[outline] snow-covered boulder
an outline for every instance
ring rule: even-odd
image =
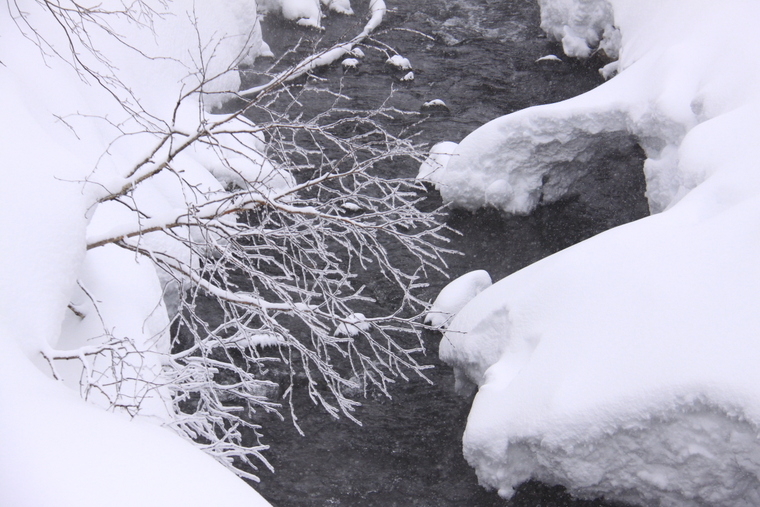
[[[617,52],[618,48],[614,46],[614,42],[618,42],[617,31],[614,27],[613,10],[609,0],[538,0],[541,7],[541,27],[551,36],[562,43],[566,56],[588,58],[594,49],[601,45],[603,49],[608,47],[608,55],[613,58],[617,58]]]
[[[417,179],[430,181],[434,182],[437,181],[437,172],[443,172],[448,163],[449,159],[457,148],[457,143],[449,142],[441,142],[436,144],[432,147],[426,160],[422,163],[418,172]]]
[[[322,12],[320,0],[259,0],[258,3],[260,8],[265,11],[273,11],[279,13],[286,19],[294,21],[300,25],[317,28],[321,28],[321,24]],[[322,0],[326,5],[330,2]],[[341,0],[333,0],[339,2]]]
[[[408,71],[412,69],[412,65],[408,59],[400,55],[394,55],[387,59],[386,64],[392,67],[402,71]]]
[[[443,111],[448,112],[450,109],[442,99],[432,99],[434,100],[427,101],[422,104],[421,109],[422,112],[428,112]]]
[[[430,309],[425,318],[425,322],[436,328],[445,328],[450,320],[471,300],[486,288],[492,285],[490,275],[485,270],[477,270],[465,274],[459,277],[448,284],[440,292]]]
[[[754,364],[760,355],[760,266],[760,142],[760,73],[751,62],[760,40],[756,27],[760,6],[751,0],[689,2],[684,0],[543,0],[543,26],[576,55],[616,33],[610,23],[619,29],[620,56],[617,75],[596,89],[566,102],[527,109],[492,121],[463,140],[436,179],[444,198],[468,209],[495,203],[506,211],[529,213],[539,202],[559,198],[577,176],[559,167],[582,171],[582,164],[561,164],[582,159],[584,149],[595,137],[618,131],[635,133],[646,153],[647,196],[654,216],[613,229],[528,267],[487,288],[459,312],[443,337],[440,356],[455,367],[459,387],[478,386],[464,437],[464,453],[483,483],[508,498],[516,485],[531,478],[566,486],[573,494],[665,506],[751,506],[760,503],[760,369]]]
[[[341,63],[342,66],[344,70],[350,70],[348,69],[354,70],[358,68],[359,64],[360,63],[358,59],[354,58],[345,58]]]
[[[347,15],[351,15],[354,13],[351,7],[350,0],[321,0],[323,5],[329,9],[336,12]]]

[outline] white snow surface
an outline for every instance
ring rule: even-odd
[[[339,13],[347,15],[351,15],[354,13],[351,7],[349,0],[321,0],[323,5],[332,10]]]
[[[265,12],[275,11],[286,19],[294,21],[303,26],[310,26],[316,28],[321,28],[321,24],[322,12],[320,0],[259,0],[257,5]]]
[[[760,233],[760,67],[754,65],[760,34],[756,29],[760,5],[750,0],[707,1],[667,0],[541,0],[543,27],[563,42],[569,54],[582,54],[580,40],[589,48],[604,38],[605,29],[619,49],[618,74],[594,90],[565,102],[526,109],[492,121],[461,141],[444,170],[432,173],[445,198],[468,209],[490,204],[511,212],[528,213],[540,202],[560,197],[576,174],[564,174],[557,163],[576,160],[596,135],[624,130],[637,136],[648,157],[644,169],[652,216],[611,230],[525,268],[486,289],[457,314],[441,341],[440,356],[454,366],[461,389],[468,383],[479,386],[464,435],[464,452],[483,484],[508,497],[519,483],[531,478],[564,485],[576,495],[669,506],[748,506],[760,504],[760,370],[755,363],[760,354]]]
[[[286,19],[294,21],[299,25],[317,28],[322,28],[321,21],[323,16],[322,5],[328,9],[341,14],[350,15],[354,13],[351,7],[350,0],[259,0],[258,4],[262,11],[267,12],[276,12],[281,15]]]
[[[448,107],[444,101],[440,99],[433,99],[422,104],[422,109],[429,108],[448,108]]]
[[[123,212],[107,205],[93,206],[98,196],[126,181],[126,173],[155,146],[155,137],[143,131],[163,122],[193,133],[202,120],[216,117],[206,112],[220,102],[224,93],[237,91],[240,82],[237,72],[227,70],[266,51],[260,35],[255,2],[247,0],[148,2],[157,12],[150,29],[115,15],[105,15],[111,33],[87,25],[89,39],[101,52],[95,55],[77,46],[80,61],[113,85],[109,94],[87,72],[75,73],[68,41],[43,3],[25,2],[23,21],[12,3],[0,8],[1,113],[0,144],[4,167],[0,189],[0,228],[5,239],[0,257],[0,431],[6,436],[0,465],[0,505],[26,506],[47,505],[269,505],[261,496],[219,464],[170,431],[139,418],[130,421],[121,413],[109,413],[82,400],[75,390],[81,370],[75,363],[56,365],[63,382],[56,382],[44,357],[99,344],[105,327],[115,337],[129,337],[146,356],[138,371],[144,381],[159,377],[168,321],[160,281],[154,268],[119,249],[104,247],[86,251],[87,242],[134,226]],[[217,191],[243,174],[260,174],[265,192],[292,182],[248,148],[245,153],[262,164],[249,167],[232,163],[225,178],[200,149],[177,158],[174,165],[197,190]],[[159,177],[143,184],[136,197],[155,223],[176,217],[181,185],[170,178]],[[203,88],[212,95],[193,95],[175,112],[177,99],[201,82],[193,69],[202,59],[207,76],[219,75]],[[141,408],[146,416],[169,417],[161,391],[148,392]],[[104,10],[122,8],[120,1],[98,3]],[[33,28],[43,39],[22,35]],[[85,297],[78,280],[93,298]],[[67,306],[85,315],[81,320]],[[99,315],[91,305],[98,301]],[[33,41],[45,40],[40,48]]]
[[[260,495],[209,456],[199,451],[168,430],[142,421],[129,421],[85,403],[75,393],[61,385],[57,385],[34,368],[9,336],[10,331],[0,328],[0,405],[3,409],[0,419],[0,431],[5,435],[0,463],[0,506],[33,507],[51,505],[64,507],[97,506],[129,507],[140,506],[190,506],[239,505],[262,507],[270,505]],[[50,255],[55,267],[60,268],[61,256]]]
[[[400,70],[407,70],[407,71],[412,69],[412,65],[408,59],[400,55],[393,55],[387,59],[386,64],[390,65]]]
[[[445,328],[450,320],[471,300],[486,288],[492,285],[492,281],[490,275],[485,270],[475,270],[467,273],[457,278],[445,286],[441,291],[431,307],[430,311],[426,314],[425,321],[434,327],[441,328]]]
[[[444,171],[451,157],[457,148],[457,144],[452,142],[441,142],[436,144],[432,147],[426,160],[422,163],[418,172],[417,179],[426,180],[437,181],[439,177],[436,173]]]
[[[607,0],[538,0],[541,7],[541,27],[551,36],[562,43],[566,56],[588,58],[595,48],[603,49],[612,58],[617,58],[617,53],[619,41],[619,33],[615,25],[612,6]]]
[[[359,65],[360,63],[358,59],[354,58],[345,58],[341,63],[344,69],[356,69]]]

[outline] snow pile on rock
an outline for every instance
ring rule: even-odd
[[[760,4],[747,0],[690,2],[685,0],[543,0],[543,26],[556,37],[572,35],[570,53],[578,54],[579,39],[592,48],[613,22],[620,31],[619,74],[595,90],[565,102],[527,109],[492,121],[461,142],[444,170],[433,173],[445,199],[469,208],[490,204],[511,212],[528,213],[540,202],[558,198],[578,174],[562,172],[558,163],[579,159],[591,138],[624,130],[636,134],[647,156],[644,170],[652,217],[608,231],[517,272],[482,292],[459,312],[441,341],[441,357],[455,367],[460,387],[479,386],[464,435],[464,453],[483,483],[509,498],[515,486],[530,478],[566,485],[575,495],[663,505],[751,506],[760,503],[760,370],[755,363],[760,354],[760,264],[760,142],[760,70],[752,62],[760,37],[755,25],[760,16]]]
[[[339,13],[347,15],[351,15],[354,13],[352,9],[350,4],[350,0],[321,0],[323,5],[332,10]]]
[[[424,180],[429,180],[433,182],[437,181],[440,177],[435,172],[443,172],[447,166],[450,158],[457,148],[457,144],[452,142],[441,142],[436,144],[432,147],[426,160],[422,163],[418,172],[417,179]]]
[[[450,320],[470,301],[481,292],[492,284],[490,276],[485,270],[477,270],[465,274],[459,277],[448,284],[441,291],[431,307],[425,318],[425,322],[436,328],[445,328]]]
[[[356,69],[359,65],[360,63],[358,59],[352,58],[345,58],[341,63],[342,67],[345,69]]]
[[[392,56],[387,59],[386,64],[399,70],[407,71],[412,69],[412,65],[408,59],[400,55],[397,54]]]
[[[328,9],[341,14],[350,15],[354,14],[349,0],[259,0],[258,3],[260,9],[264,12],[274,12],[289,20],[295,21],[299,25],[322,29],[321,21],[324,15],[322,11],[322,6]]]
[[[548,54],[537,59],[536,62],[545,62],[543,61],[552,62],[561,62],[562,60],[558,57],[557,56],[552,54]]]
[[[606,0],[538,0],[541,7],[541,27],[551,36],[562,43],[563,50],[567,56],[573,57],[588,58],[594,50],[599,49],[603,50],[612,58],[617,58],[619,46],[619,31],[614,25],[612,5]]]

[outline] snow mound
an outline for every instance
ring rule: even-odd
[[[0,372],[2,383],[0,402],[3,408],[0,431],[13,437],[4,441],[3,458],[0,467],[0,506],[31,507],[44,505],[132,507],[136,506],[175,505],[198,507],[213,505],[244,505],[252,507],[270,506],[258,493],[212,458],[194,448],[170,430],[139,420],[130,421],[83,402],[77,394],[51,381],[34,368],[13,343],[13,338],[0,325]]]
[[[402,77],[401,76],[400,81],[404,82],[408,82],[413,81],[415,77],[414,72],[410,71]]]
[[[607,499],[611,498],[634,505],[721,505],[744,506],[758,505],[760,487],[754,463],[760,456],[760,445],[757,438],[757,427],[718,408],[690,403],[661,414],[651,415],[628,424],[591,442],[571,446],[555,445],[533,438],[511,443],[506,464],[489,468],[490,473],[505,473],[520,481],[534,479],[546,482],[573,484],[573,493],[580,496],[596,497],[603,490]],[[487,461],[489,457],[469,453],[467,459]],[[499,478],[483,475],[480,480],[498,484]],[[502,496],[510,496],[513,490],[506,488],[499,491]],[[725,460],[726,455],[736,459]]]
[[[596,46],[601,46],[611,58],[617,58],[619,39],[617,31],[614,27],[613,10],[612,6],[608,0],[538,0],[541,8],[541,27],[554,39],[561,42],[566,55],[572,57],[588,58]]]
[[[416,178],[422,180],[428,180],[433,182],[437,182],[437,172],[442,171],[447,165],[450,158],[457,148],[457,143],[449,142],[442,142],[434,145],[431,149],[428,157],[421,165]]]
[[[690,219],[691,211],[681,205],[663,214],[616,228],[517,272],[482,292],[455,316],[441,342],[440,357],[454,366],[457,389],[465,393],[479,385],[464,437],[464,451],[484,485],[498,488],[507,497],[514,486],[531,477],[565,485],[575,495],[628,499],[632,488],[650,505],[655,498],[667,505],[752,505],[760,487],[758,480],[733,480],[740,489],[725,492],[726,481],[708,470],[737,471],[737,477],[757,477],[760,472],[754,459],[757,447],[714,445],[703,450],[711,459],[709,466],[687,467],[659,460],[663,426],[652,423],[658,417],[676,420],[702,402],[728,433],[737,420],[756,438],[760,411],[760,372],[752,365],[760,350],[755,331],[760,328],[760,316],[754,307],[760,285],[760,270],[751,259],[760,254],[760,240],[743,232],[760,226],[760,198],[731,208],[699,225]],[[639,456],[640,462],[614,457],[618,436]],[[687,438],[670,440],[674,457],[691,453]],[[645,478],[645,474],[674,478],[658,483]],[[609,446],[609,454],[583,451]],[[619,487],[621,475],[631,478],[625,487]],[[691,483],[690,489],[680,492],[680,483]],[[627,429],[641,427],[643,431],[626,433]],[[717,487],[726,497],[714,496]],[[680,215],[671,222],[666,215]]]
[[[156,130],[173,128],[180,132],[196,132],[205,114],[241,85],[236,65],[250,62],[264,50],[255,2],[236,0],[212,2],[175,1],[170,3],[146,1],[137,10],[112,2],[92,15],[74,15],[65,1],[53,17],[46,3],[25,3],[23,15],[10,3],[0,16],[2,72],[0,76],[0,111],[7,120],[0,125],[0,149],[5,169],[0,190],[0,229],[8,240],[0,251],[2,292],[0,300],[0,431],[15,438],[5,446],[0,471],[0,505],[203,505],[224,504],[269,505],[256,492],[222,466],[177,435],[146,420],[167,421],[166,393],[152,382],[160,377],[168,345],[168,312],[156,268],[133,253],[105,246],[86,250],[89,239],[135,229],[113,205],[95,205],[97,199],[126,180],[126,174],[147,156],[159,158]],[[183,189],[176,178],[162,173],[146,180],[134,197],[156,224],[177,216],[176,197]],[[198,154],[174,158],[171,166],[199,193],[211,195],[222,187]],[[80,364],[108,341],[116,341],[125,361],[103,365],[93,358],[88,372]],[[97,379],[101,388],[85,393],[90,401],[111,406],[112,414],[87,403],[72,389],[85,379]],[[115,369],[124,381],[118,393],[112,391]],[[126,9],[138,19],[107,13],[110,9]],[[60,26],[74,19],[68,28],[74,36],[69,39]],[[194,72],[201,61],[204,72]],[[66,356],[83,358],[66,362]]]
[[[346,211],[353,212],[359,211],[363,208],[355,203],[351,202],[346,202],[341,205],[341,208],[345,209]]]
[[[396,69],[404,71],[408,71],[412,69],[412,65],[408,59],[399,55],[394,55],[386,60],[386,64],[396,68]]]
[[[300,25],[317,28],[321,28],[322,9],[321,9],[320,0],[259,0],[259,5],[263,10],[279,12],[284,18],[295,22]],[[344,3],[340,0],[333,0],[333,2],[322,0],[326,5],[329,3]]]
[[[607,41],[612,49],[619,43],[618,74],[596,89],[565,102],[526,109],[492,121],[465,138],[434,178],[446,200],[470,209],[491,204],[510,212],[525,213],[564,194],[583,171],[584,151],[590,141],[618,132],[634,133],[647,155],[644,170],[652,216],[611,230],[529,266],[486,289],[458,312],[441,340],[440,356],[454,366],[458,390],[478,388],[464,436],[464,452],[483,484],[509,497],[517,485],[530,477],[565,486],[575,495],[667,506],[751,506],[760,502],[758,443],[760,419],[760,371],[754,363],[759,356],[760,228],[760,72],[750,62],[760,39],[754,24],[760,17],[760,5],[753,1],[703,2],[697,10],[690,1],[625,0],[543,0],[542,25],[576,55]]]
[[[352,9],[350,4],[350,0],[321,0],[323,5],[329,9],[338,13],[348,15],[353,15],[354,13]]]
[[[421,109],[422,111],[437,110],[450,110],[446,104],[443,100],[439,99],[433,99],[422,104]]]
[[[359,65],[359,60],[355,58],[345,58],[341,63],[343,68],[346,69],[356,69]]]
[[[491,277],[485,270],[477,270],[465,274],[459,277],[448,284],[442,289],[425,318],[425,322],[434,327],[441,328],[446,327],[451,318],[455,316],[466,304],[486,288],[492,285]]]
[[[526,109],[491,121],[463,139],[451,153],[447,164],[431,176],[445,201],[462,208],[472,210],[485,205],[491,205],[512,213],[528,214],[541,202],[551,202],[562,197],[577,179],[585,173],[588,148],[608,133],[624,132],[628,127],[627,117],[622,112],[606,109],[606,103],[596,105],[582,96],[563,103],[563,107],[549,105]]]
[[[387,11],[387,8],[384,0],[370,0],[370,18],[362,31],[362,35],[367,35],[376,29],[382,22]]]

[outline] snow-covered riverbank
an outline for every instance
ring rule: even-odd
[[[618,60],[605,68],[605,75],[619,74],[602,87],[568,102],[532,108],[495,120],[460,143],[446,170],[433,175],[444,197],[470,210],[485,204],[520,214],[561,199],[583,176],[589,148],[601,137],[637,135],[648,157],[645,169],[652,217],[610,231],[523,270],[485,290],[458,314],[441,344],[442,357],[454,364],[462,382],[480,386],[465,437],[465,453],[484,483],[509,497],[514,486],[531,477],[568,486],[576,494],[664,504],[757,505],[760,403],[756,370],[759,271],[757,148],[760,79],[752,63],[758,8],[748,0],[710,1],[544,0],[544,26],[572,56],[589,56],[598,44]],[[139,351],[165,351],[168,315],[156,270],[127,253],[85,247],[125,229],[125,207],[93,209],[98,197],[130,179],[130,169],[153,162],[151,132],[170,125],[177,137],[199,130],[210,104],[192,98],[175,110],[177,98],[217,71],[206,92],[234,92],[241,83],[233,66],[269,52],[259,33],[253,3],[231,0],[194,10],[191,1],[177,1],[170,14],[141,29],[142,14],[93,37],[125,36],[105,61],[101,52],[80,52],[81,62],[59,60],[54,51],[71,56],[69,42],[41,3],[1,14],[0,87],[4,120],[0,141],[6,167],[0,192],[0,229],[3,233],[0,312],[0,431],[11,438],[0,462],[0,503],[11,505],[207,505],[224,503],[267,504],[230,472],[168,431],[91,408],[58,381],[42,353],[59,364],[58,374],[76,389],[84,372],[77,362],[108,336],[134,338]],[[493,98],[537,74],[526,73],[525,64],[552,66],[568,62],[538,54],[509,64],[507,79],[432,79],[433,71],[409,52],[416,79],[400,84],[401,106],[414,110],[429,100],[444,99],[455,121],[446,127],[456,132],[498,108],[457,104],[457,96],[471,102],[468,87],[481,86]],[[516,46],[527,29],[512,19],[495,28],[481,12],[452,9],[442,21],[417,12],[414,20],[430,24],[447,48],[433,48],[441,65],[458,57],[471,67],[489,65],[466,46],[469,37]],[[194,191],[224,192],[224,181],[240,175],[226,166],[206,167],[211,149],[173,160]],[[319,26],[321,9],[349,12],[346,1],[267,1],[267,8],[305,26]],[[154,225],[172,214],[178,191],[169,177],[150,189]],[[160,373],[161,361],[148,353],[137,371],[143,386]],[[386,6],[374,0],[357,33],[376,28]],[[162,414],[162,397],[138,391],[145,412]],[[96,76],[117,84],[115,96],[103,90]],[[71,353],[75,368],[54,359]],[[519,99],[497,107],[515,109]],[[86,292],[76,280],[90,280]]]
[[[754,21],[760,18],[757,4],[749,1],[710,2],[601,0],[584,2],[544,0],[544,28],[561,41],[569,54],[583,56],[599,44],[618,61],[605,68],[605,74],[619,73],[600,88],[565,102],[528,109],[492,121],[461,142],[446,166],[432,176],[446,199],[468,208],[486,205],[526,214],[538,204],[559,198],[581,173],[547,169],[552,163],[582,159],[587,142],[603,132],[628,131],[637,136],[648,157],[644,168],[652,216],[605,233],[526,268],[487,289],[459,313],[441,342],[441,357],[456,367],[461,379],[479,386],[464,438],[465,454],[483,482],[509,497],[514,486],[529,478],[566,485],[575,494],[666,505],[756,505],[760,496],[758,428],[760,424],[760,372],[757,368],[760,288],[759,255],[760,181],[758,167],[760,84],[754,53],[759,43]]]
[[[88,243],[134,230],[134,214],[102,197],[122,185],[128,188],[150,177],[144,169],[166,155],[166,145],[158,141],[164,131],[185,137],[218,118],[208,111],[241,85],[236,66],[269,51],[261,38],[255,1],[197,2],[178,0],[171,2],[136,2],[126,6],[120,2],[20,2],[1,7],[0,90],[3,122],[0,131],[3,177],[0,187],[0,229],[3,235],[0,308],[0,429],[5,446],[0,462],[0,504],[10,506],[67,505],[269,505],[260,495],[214,460],[169,430],[128,415],[142,414],[166,422],[168,395],[152,385],[161,383],[162,355],[167,352],[168,314],[156,268],[137,256],[110,246],[87,250]],[[182,185],[190,180],[197,195],[224,189],[207,162],[215,149],[199,146],[192,154],[180,153],[170,161],[183,179],[154,177],[134,203],[138,208],[147,205],[156,220],[171,218],[178,201],[185,204]],[[96,357],[110,347],[122,355],[113,372]],[[256,153],[239,143],[235,154],[257,160]],[[77,393],[111,409],[111,414],[80,399]],[[334,1],[336,9],[348,2]]]

